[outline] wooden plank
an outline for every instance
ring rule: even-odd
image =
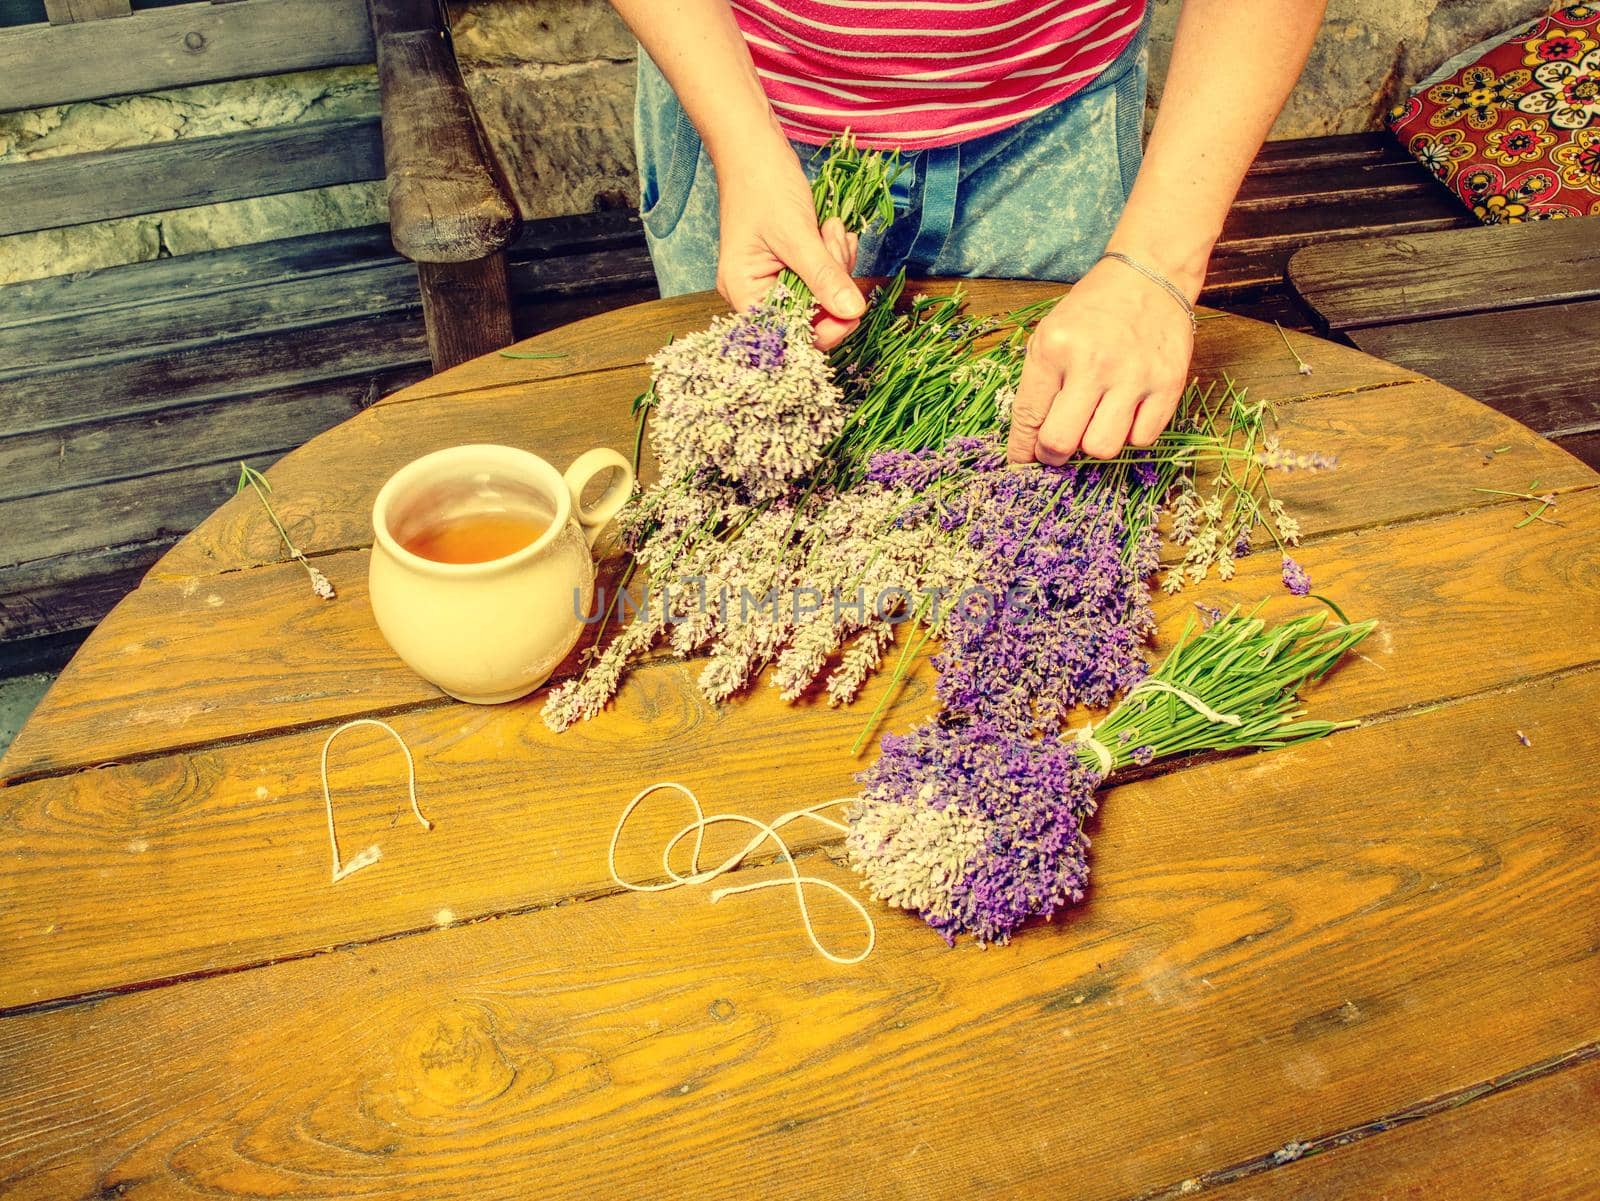
[[[1349,166],[1388,162],[1415,162],[1387,132],[1366,131],[1304,138],[1271,140],[1264,144],[1249,170],[1249,174],[1294,173],[1325,166]]]
[[[0,779],[23,777],[273,731],[291,711],[299,723],[325,722],[431,701],[439,695],[392,658],[364,605],[365,551],[326,555],[322,566],[341,591],[341,602],[329,605],[312,597],[300,567],[290,563],[224,574],[149,580],[104,620],[0,763]],[[1496,504],[1457,521],[1446,517],[1370,531],[1376,513],[1350,522],[1351,534],[1320,540],[1295,552],[1320,586],[1329,587],[1354,614],[1385,620],[1384,653],[1401,644],[1415,653],[1449,655],[1462,619],[1456,604],[1496,614],[1496,645],[1477,662],[1452,665],[1450,686],[1463,690],[1492,685],[1515,663],[1515,674],[1557,669],[1582,651],[1600,657],[1600,627],[1590,619],[1600,597],[1593,523],[1600,518],[1600,490],[1562,497],[1559,526],[1538,524],[1509,535],[1520,508]],[[1275,556],[1250,557],[1232,584],[1209,584],[1202,594],[1215,603],[1248,603],[1282,593]],[[1343,489],[1323,483],[1317,493],[1287,483],[1283,492],[1308,525],[1338,520],[1337,507],[1359,491],[1347,476]],[[1544,470],[1567,468],[1567,480],[1589,485],[1595,477],[1574,460],[1546,447],[1541,487],[1560,487],[1563,479]],[[1480,597],[1485,562],[1520,565],[1487,601]],[[304,537],[307,516],[279,484],[280,513],[297,541]],[[1461,482],[1443,496],[1451,512],[1493,499]],[[1385,704],[1409,703],[1401,677],[1374,682]],[[1162,602],[1157,613],[1191,612],[1188,594]],[[1529,469],[1539,452],[1529,445],[1501,458],[1523,457],[1515,471]],[[1547,636],[1554,627],[1577,630],[1564,646]],[[223,646],[232,670],[219,679],[214,664]],[[186,627],[205,633],[178,642],[171,631]],[[1492,488],[1492,463],[1476,477]],[[1392,480],[1404,479],[1398,454]],[[1571,584],[1553,593],[1551,577]]]
[[[515,339],[510,289],[505,256],[498,251],[487,258],[471,262],[419,262],[417,268],[433,370],[442,371],[510,345]]]
[[[1400,216],[1380,227],[1362,224],[1302,230],[1286,240],[1265,239],[1265,244],[1250,238],[1219,244],[1208,268],[1206,289],[1201,300],[1228,308],[1228,298],[1238,290],[1263,286],[1284,287],[1288,260],[1302,247],[1371,237],[1376,230],[1426,233],[1453,229],[1476,223],[1464,210],[1459,213],[1425,213],[1414,217]]]
[[[79,631],[68,631],[61,633],[35,637],[16,642],[0,643],[0,678],[11,679],[21,675],[45,673],[55,675],[63,668],[83,642],[84,633]]]
[[[1353,195],[1332,203],[1286,208],[1273,211],[1231,210],[1218,247],[1236,256],[1274,248],[1293,249],[1321,246],[1331,235],[1368,241],[1372,235],[1390,233],[1399,230],[1431,230],[1473,220],[1468,213],[1443,189],[1434,188],[1432,194],[1413,197],[1398,211],[1384,200]]]
[[[1456,387],[1548,436],[1600,429],[1600,382],[1593,363],[1600,320],[1600,299],[1461,316],[1363,327],[1351,331],[1351,337],[1361,349]]]
[[[252,287],[233,287],[193,296],[180,292],[163,299],[151,298],[130,311],[108,307],[81,317],[64,310],[56,318],[0,330],[0,384],[15,403],[6,424],[11,428],[47,428],[70,421],[69,413],[104,404],[107,393],[142,408],[148,407],[148,389],[123,391],[99,382],[121,361],[218,344],[230,346],[217,373],[224,380],[245,377],[244,363],[232,356],[250,352],[239,340],[339,321],[357,321],[388,313],[402,319],[422,308],[416,267],[395,256],[360,269],[264,279]],[[644,251],[620,255],[606,251],[525,262],[512,268],[512,284],[518,304],[537,305],[590,296],[609,296],[636,276]],[[87,367],[97,382],[91,397],[65,398],[66,411],[60,405],[60,389],[49,388],[49,400],[29,396],[33,378],[41,372],[68,372]],[[404,333],[403,321],[375,328],[366,349],[379,353],[381,362],[393,362],[377,345]]]
[[[677,335],[704,326],[713,316],[727,311],[724,301],[711,292],[633,306],[561,327],[513,350],[561,355],[547,360],[490,358],[438,375],[387,400],[398,402],[638,365]],[[1245,322],[1219,319],[1202,321],[1190,371],[1201,378],[1214,378],[1224,371],[1248,384],[1255,395],[1277,399],[1413,377],[1411,373],[1332,343],[1294,336],[1296,349],[1317,359],[1312,379],[1302,378],[1274,329]],[[968,298],[968,311],[982,316],[1065,294],[1065,285],[1047,282],[962,280],[958,281],[912,281],[907,290],[941,296],[959,287]],[[520,268],[513,266],[514,282]]]
[[[1414,159],[1402,162],[1342,163],[1326,165],[1307,164],[1292,172],[1248,173],[1232,205],[1233,212],[1272,212],[1291,208],[1337,204],[1358,197],[1363,201],[1382,199],[1398,211],[1420,201],[1431,206],[1442,191],[1436,179]]]
[[[178,540],[176,533],[127,544],[75,552],[0,569],[0,644],[8,649],[16,641],[80,632],[79,639],[139,584],[149,567]]]
[[[261,393],[249,397],[100,420],[27,435],[0,437],[0,501],[33,495],[73,490],[214,461],[224,454],[246,457],[262,450],[296,446],[362,410],[384,392],[416,380],[419,369],[406,369]]]
[[[1596,471],[1600,473],[1600,432],[1566,436],[1559,439],[1556,443],[1560,448],[1571,454]]]
[[[1398,321],[1486,312],[1526,305],[1574,301],[1600,296],[1600,218],[1576,219],[1371,239],[1340,246],[1311,246],[1297,253],[1289,266],[1289,282],[1332,329],[1343,330]]]
[[[132,11],[130,0],[44,0],[49,22],[54,25],[59,25],[129,16]]]
[[[250,0],[244,4],[197,3],[145,11],[118,25],[27,26],[0,33],[0,77],[7,81],[0,107],[17,110],[259,75],[373,61],[372,37],[363,0]]]
[[[397,250],[418,263],[444,264],[477,261],[506,248],[516,236],[521,222],[508,192],[496,172],[448,44],[438,27],[417,28],[425,15],[408,6],[405,12],[386,0],[376,0],[372,7],[384,114],[383,137],[391,231]]]
[[[461,921],[607,890],[602,854],[609,828],[574,817],[618,806],[645,776],[666,771],[698,790],[779,769],[825,796],[846,795],[860,762],[848,753],[877,696],[841,712],[814,700],[788,707],[763,685],[733,706],[714,709],[698,698],[695,665],[660,661],[637,668],[606,716],[561,735],[550,734],[540,718],[541,697],[491,710],[446,704],[388,654],[365,611],[365,556],[347,553],[318,560],[339,588],[340,601],[311,609],[304,574],[287,566],[270,571],[271,592],[250,583],[261,571],[159,587],[159,609],[139,590],[146,620],[133,624],[120,609],[66,670],[0,769],[0,775],[95,762],[193,746],[196,752],[22,783],[0,792],[0,825],[13,832],[14,858],[0,858],[0,889],[18,899],[0,919],[0,939],[18,962],[0,1009],[133,983],[242,966],[426,926],[424,881],[452,880],[450,907]],[[1384,624],[1365,653],[1316,690],[1316,713],[1335,719],[1355,719],[1491,689],[1600,656],[1600,629],[1589,617],[1600,602],[1600,550],[1593,535],[1600,494],[1562,502],[1572,526],[1507,540],[1515,510],[1502,509],[1354,536],[1306,550],[1302,560],[1353,614],[1378,615]],[[365,712],[386,712],[419,757],[422,793],[462,828],[459,839],[408,838],[408,860],[360,907],[330,906],[316,883],[328,869],[314,765],[332,723]],[[1158,601],[1160,656],[1189,616],[1195,597],[1222,604],[1271,598],[1273,616],[1306,609],[1275,586],[1276,561],[1261,555],[1247,561],[1237,582]],[[351,749],[333,783],[354,842],[388,824],[396,809],[393,776],[372,774],[370,757]],[[161,849],[149,904],[173,916],[154,926],[113,898],[127,893],[127,843],[141,840]],[[924,667],[894,706],[886,729],[903,729],[932,709],[931,675]],[[506,828],[538,828],[564,840],[560,854],[532,862]],[[1495,634],[1475,663],[1458,664],[1462,622]],[[524,762],[560,767],[562,786],[527,793]],[[1544,754],[1542,735],[1504,707],[1504,739],[1524,728]],[[227,646],[228,678],[217,679],[218,645]],[[785,808],[798,800],[785,793],[760,799]],[[176,634],[203,623],[215,626],[209,636]],[[301,729],[277,735],[291,711]],[[231,915],[224,929],[210,919],[223,906]],[[60,761],[39,761],[52,740]]]
[[[68,314],[80,317],[109,310],[126,314],[148,303],[172,299],[177,293],[196,299],[236,290],[261,287],[265,282],[357,270],[397,259],[384,224],[344,230],[336,230],[27,281],[0,287],[0,330],[61,320]]]
[[[30,369],[1,382],[8,432],[49,430],[119,415],[151,414],[178,407],[247,398],[276,390],[385,374],[426,375],[429,365],[420,308],[323,324],[276,329],[220,341],[164,347],[154,355],[86,359],[41,369]],[[588,316],[611,305],[613,293],[581,294],[579,281],[572,281],[572,295],[562,295],[569,285],[556,279],[549,294],[517,305],[517,329],[528,332]]]
[[[361,270],[288,277],[193,298],[178,294],[119,312],[111,307],[76,319],[64,312],[57,319],[0,331],[0,350],[6,366],[0,369],[0,382],[23,381],[41,371],[58,371],[128,358],[143,359],[182,348],[231,343],[262,334],[386,314],[400,315],[421,310],[414,267],[396,257]]]
[[[791,899],[771,892],[708,905],[704,893],[612,897],[445,929],[82,1005],[0,1018],[0,1107],[12,1136],[0,1150],[0,1188],[20,1198],[198,1191],[229,1196],[362,1191],[436,1197],[708,1196],[736,1177],[751,1193],[825,1194],[847,1179],[863,1195],[923,1198],[1042,1195],[1069,1178],[1080,1201],[1133,1196],[1516,1069],[1591,1037],[1600,989],[1591,924],[1573,902],[1600,889],[1600,820],[1586,779],[1600,768],[1592,672],[1413,715],[1293,750],[1223,761],[1110,792],[1095,830],[1096,879],[1086,907],[999,950],[947,949],[916,920],[880,913],[877,952],[856,969],[822,964],[799,932]],[[332,891],[305,867],[329,910],[348,910],[398,888],[413,859],[474,818],[463,805],[430,834],[387,827],[385,861]],[[523,849],[526,875],[564,859],[566,830],[599,847],[620,797],[601,814],[574,808],[559,828],[524,822],[495,833]],[[447,872],[423,879],[411,905],[430,927],[450,924],[458,889]],[[157,843],[105,859],[134,888],[157,883],[167,850]],[[858,919],[817,901],[820,937],[854,947]],[[765,810],[801,800],[728,785],[706,799]],[[1507,736],[1508,704],[1534,734],[1532,749]],[[848,881],[838,867],[808,861],[807,869]],[[104,810],[134,831],[128,805]]]
[[[278,280],[360,270],[397,260],[386,224],[318,233],[25,282],[0,287],[0,328],[57,321],[70,314],[77,318],[107,309],[124,314],[149,302],[172,299],[178,293],[196,299]],[[580,256],[583,275],[599,282],[633,285],[639,282],[637,254],[644,249],[644,235],[636,213],[615,210],[529,222],[509,253],[514,264]],[[526,287],[531,291],[552,287],[553,267],[526,273]],[[612,262],[632,264],[626,277],[606,270]]]
[[[0,571],[35,561],[127,543],[182,534],[231,496],[238,476],[238,462],[221,447],[218,456],[208,463],[70,491],[25,497],[0,503],[0,527],[8,531],[0,548]],[[18,589],[19,576],[14,575],[0,587],[0,594]],[[277,447],[265,453],[269,462],[289,448]],[[0,626],[0,639],[7,635]]]
[[[1358,1141],[1323,1149],[1282,1168],[1252,1175],[1216,1190],[1217,1201],[1400,1201],[1410,1198],[1442,1197],[1511,1198],[1536,1197],[1543,1201],[1590,1201],[1600,1193],[1600,1100],[1600,1059],[1590,1058],[1575,1065],[1392,1129],[1358,1132]]]
[[[422,453],[460,443],[490,440],[524,446],[562,466],[596,444],[630,449],[637,434],[628,403],[648,385],[648,369],[636,367],[572,377],[538,378],[489,390],[405,400],[415,389],[395,394],[352,424],[330,431],[274,468],[281,513],[308,554],[368,545],[368,514],[379,487],[390,474]],[[1526,484],[1532,464],[1547,472],[1546,483],[1583,481],[1586,473],[1521,427],[1434,384],[1396,384],[1391,396],[1351,399],[1349,377],[1339,391],[1340,349],[1306,338],[1299,346],[1328,392],[1283,409],[1284,436],[1324,448],[1362,439],[1391,458],[1353,447],[1340,472],[1293,480],[1292,493],[1306,499],[1305,528],[1310,533],[1459,507],[1464,475],[1494,487]],[[280,551],[249,506],[233,505],[216,513],[156,569],[165,579],[204,575],[277,561]],[[1288,399],[1307,384],[1274,330],[1274,362],[1252,372],[1247,361],[1224,359],[1256,398]],[[1419,417],[1399,423],[1389,415],[1393,410],[1449,422],[1455,434],[1446,445]],[[1488,450],[1507,444],[1525,448],[1530,457],[1520,464],[1507,455],[1486,467],[1480,460]],[[503,360],[533,378],[570,360]],[[1400,461],[1433,467],[1404,482],[1393,480],[1391,464]],[[1218,320],[1202,327],[1245,324]],[[1368,428],[1386,421],[1392,429]]]
[[[127,216],[383,178],[380,121],[372,117],[335,119],[29,161],[0,167],[0,235],[82,224]]]

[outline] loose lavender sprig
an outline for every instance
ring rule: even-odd
[[[236,487],[236,495],[242,493],[248,486],[255,492],[291,558],[300,564],[307,572],[314,595],[325,600],[335,599],[336,594],[334,586],[327,576],[309,562],[303,553],[295,546],[275,511],[269,496],[273,487],[263,474],[241,462],[241,474]]]

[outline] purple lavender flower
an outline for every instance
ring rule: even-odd
[[[743,358],[748,367],[769,372],[780,370],[785,364],[786,330],[772,309],[755,307],[734,321],[725,331],[720,352],[726,358]]]
[[[1312,582],[1306,570],[1291,557],[1285,556],[1283,560],[1282,580],[1286,588],[1295,596],[1307,596],[1310,592]]]
[[[1022,731],[1053,728],[1077,705],[1102,706],[1143,678],[1146,669],[1140,647],[1155,627],[1144,578],[1153,567],[1157,541],[1153,522],[1143,523],[1130,551],[1129,519],[1135,505],[1153,503],[1107,481],[1096,487],[1097,468],[1007,470],[999,459],[980,463],[965,494],[968,503],[963,518],[969,542],[982,552],[986,566],[978,581],[997,603],[954,607],[942,631],[943,646],[936,660],[939,696],[950,712],[1006,723]]]
[[[1088,876],[1088,842],[1081,825],[1094,811],[1099,775],[1084,764],[1072,745],[1057,738],[1036,739],[991,721],[956,721],[940,718],[902,737],[885,736],[880,760],[862,775],[863,798],[852,810],[846,844],[849,857],[876,898],[916,912],[952,944],[959,934],[971,934],[979,943],[1005,942],[1022,923],[1083,900]]]

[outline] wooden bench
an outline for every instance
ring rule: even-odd
[[[381,226],[296,238],[0,288],[0,528],[10,531],[0,545],[0,673],[64,661],[86,632],[159,554],[229,495],[240,458],[262,466],[370,402],[431,372],[426,313],[440,315]],[[1205,302],[1304,329],[1313,319],[1283,285],[1284,263],[1300,245],[1391,230],[1445,229],[1472,219],[1386,135],[1363,134],[1273,143],[1263,150],[1242,191],[1214,259]],[[119,53],[95,78],[116,91],[169,86],[198,76],[176,47],[198,32],[214,77],[364,60],[374,52],[354,0],[243,0],[233,4],[154,9],[117,21]],[[505,251],[510,312],[517,337],[656,294],[638,216],[620,210],[529,223]],[[327,180],[377,171],[380,126],[375,122],[336,123],[345,153],[332,155],[295,129],[231,135],[240,159],[287,174],[288,146]],[[16,41],[84,36],[86,28],[0,30],[0,74],[28,57],[7,50]],[[186,152],[181,145],[101,155],[95,178],[128,178],[121,164]],[[51,88],[51,73],[32,70],[25,89],[5,92],[39,104],[87,86]],[[240,171],[230,165],[225,179],[191,170],[188,195],[213,199]],[[392,71],[385,78],[383,136],[398,128]],[[375,15],[431,13],[431,5],[379,3]],[[42,176],[16,193],[37,207]],[[242,19],[253,10],[273,14],[275,24]],[[0,169],[23,178],[44,163]],[[81,53],[106,58],[103,39]],[[151,29],[148,39],[120,32]]]
[[[1369,352],[1437,379],[1488,403],[1600,470],[1600,387],[1594,363],[1600,355],[1600,216],[1434,233],[1395,235],[1304,248],[1289,262],[1289,282],[1327,331]]]
[[[575,220],[524,230],[474,119],[434,0],[348,0],[246,0],[133,10],[127,0],[49,0],[49,13],[63,23],[0,28],[0,106],[12,110],[272,73],[376,61],[383,117],[326,121],[0,165],[0,236],[352,182],[388,179],[389,224],[180,256],[0,287],[0,646],[0,670],[65,654],[164,549],[225,498],[240,459],[262,466],[388,391],[514,340],[512,289],[552,325],[623,298],[653,296],[636,220]]]

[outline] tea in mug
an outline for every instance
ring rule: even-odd
[[[394,534],[404,550],[434,562],[457,565],[483,563],[505,558],[534,543],[551,528],[553,514],[544,498],[516,487],[479,479],[468,485],[436,491],[424,504],[413,507]]]

